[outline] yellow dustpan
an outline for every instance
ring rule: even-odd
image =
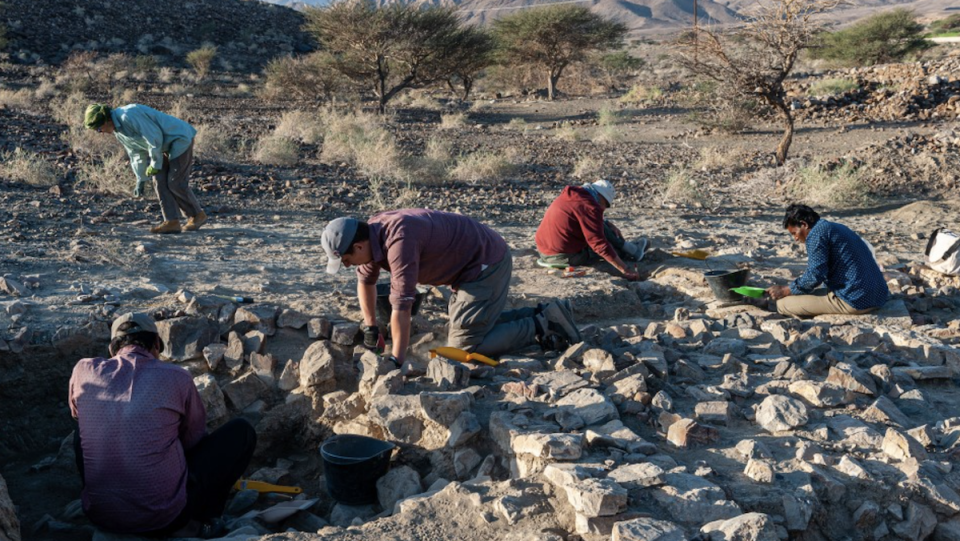
[[[441,347],[429,350],[432,359],[439,355],[440,356],[452,360],[465,363],[468,362],[478,362],[495,367],[499,365],[498,361],[489,358],[478,353],[469,353],[461,349],[450,347]]]
[[[696,249],[691,251],[683,252],[671,252],[672,255],[679,257],[683,257],[698,260],[704,260],[710,256],[710,252],[702,249]]]

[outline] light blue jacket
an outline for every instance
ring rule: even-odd
[[[138,185],[147,180],[146,171],[148,165],[158,170],[162,169],[164,153],[170,159],[175,159],[188,149],[197,132],[189,123],[144,105],[132,104],[111,110],[111,116],[115,129],[115,135],[125,149],[130,159],[132,168],[137,177]]]

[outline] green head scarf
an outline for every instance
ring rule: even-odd
[[[87,129],[99,129],[106,121],[110,120],[111,109],[109,106],[101,104],[93,104],[86,107],[84,118],[84,124]]]

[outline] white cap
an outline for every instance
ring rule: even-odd
[[[594,189],[607,201],[608,205],[612,206],[615,198],[615,191],[613,185],[607,180],[601,179],[589,185]]]
[[[326,270],[329,274],[336,274],[342,266],[341,256],[348,251],[356,233],[358,225],[358,220],[348,217],[341,217],[330,222],[325,228],[321,237],[321,244],[328,258]]]

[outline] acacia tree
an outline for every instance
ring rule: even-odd
[[[923,38],[924,26],[916,21],[916,15],[911,10],[900,8],[881,13],[862,20],[845,29],[824,34],[821,46],[812,49],[813,56],[861,66],[900,61],[908,55],[921,52],[933,45]]]
[[[461,101],[467,100],[479,74],[485,68],[493,64],[494,41],[490,33],[480,27],[474,26],[468,26],[463,28],[458,39],[460,45],[449,60],[450,72],[447,83],[452,92],[456,93],[457,84],[462,87]]]
[[[546,70],[548,98],[553,101],[557,84],[564,70],[571,64],[584,61],[591,53],[604,51],[621,47],[627,29],[623,24],[606,19],[589,11],[586,7],[574,5],[561,5],[521,10],[496,20],[493,25],[493,32],[497,42],[498,54],[502,63],[539,66]]]
[[[792,70],[801,51],[811,46],[823,25],[813,18],[838,6],[844,0],[760,0],[751,17],[742,28],[727,33],[706,29],[699,29],[682,37],[679,43],[681,63],[694,73],[708,77],[737,93],[729,98],[757,97],[776,110],[785,131],[775,151],[777,165],[784,165],[793,138],[794,122],[783,84]]]
[[[452,8],[432,6],[418,7],[409,4],[395,3],[381,7],[371,0],[342,0],[325,7],[307,9],[305,30],[313,34],[334,59],[334,67],[346,77],[370,89],[378,99],[380,113],[384,112],[387,102],[404,89],[421,87],[446,80],[450,73],[451,59],[456,53],[464,34],[460,22]]]

